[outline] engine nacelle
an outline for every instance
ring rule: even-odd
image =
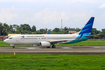
[[[40,42],[40,44],[42,47],[46,47],[51,45],[50,42],[42,41],[44,42]]]

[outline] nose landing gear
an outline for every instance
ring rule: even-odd
[[[15,48],[14,44],[10,44],[11,47],[12,45],[14,49]]]

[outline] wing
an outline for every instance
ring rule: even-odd
[[[52,44],[60,44],[65,43],[71,41],[69,40],[52,40],[47,42],[50,42]]]

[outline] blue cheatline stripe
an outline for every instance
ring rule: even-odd
[[[90,38],[91,37],[86,37],[90,35],[91,35],[92,27],[93,27],[94,17],[91,17],[90,19],[80,32],[77,38],[76,39],[69,42],[63,44],[69,44],[78,42],[86,40]]]

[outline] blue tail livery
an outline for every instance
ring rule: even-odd
[[[80,32],[79,35],[87,33],[91,33],[93,25],[94,19],[94,17],[91,17],[90,19]]]
[[[79,33],[76,34],[78,34],[77,38],[69,42],[68,42],[64,44],[69,44],[79,42],[84,41],[90,38],[91,36],[90,37],[92,29],[94,21],[94,18],[96,17],[91,17],[90,19]]]

